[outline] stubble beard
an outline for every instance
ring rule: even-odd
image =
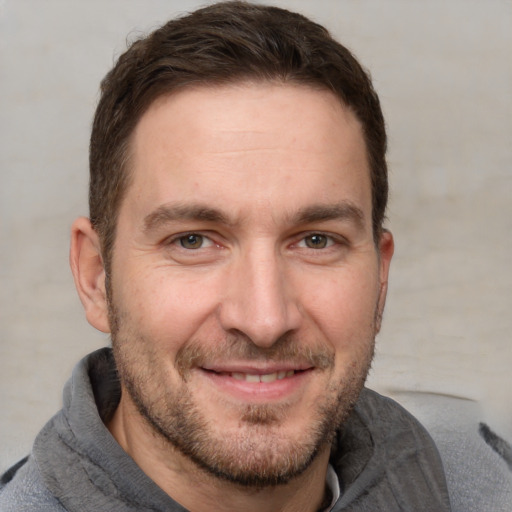
[[[321,347],[303,348],[297,340],[287,337],[275,343],[271,349],[262,350],[243,337],[231,337],[222,344],[217,344],[213,354],[204,347],[209,345],[198,341],[188,343],[177,353],[175,365],[182,382],[176,389],[171,389],[160,357],[154,351],[154,343],[127,327],[128,317],[119,313],[111,305],[110,310],[114,355],[121,382],[147,425],[167,443],[187,457],[209,475],[244,487],[261,488],[283,485],[302,474],[312,463],[320,452],[331,445],[337,431],[351,413],[366,379],[373,358],[374,338],[366,341],[365,350],[349,368],[340,382],[332,383],[310,412],[310,420],[306,429],[296,438],[291,438],[281,431],[281,423],[286,414],[287,404],[249,404],[239,408],[239,428],[234,432],[219,432],[194,400],[187,383],[190,371],[202,361],[221,354],[228,360],[231,354],[247,359],[267,359],[294,361],[309,361],[326,373],[333,370],[334,354]]]

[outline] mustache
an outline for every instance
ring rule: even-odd
[[[305,344],[292,335],[286,335],[280,338],[271,347],[261,347],[254,344],[247,336],[241,335],[231,335],[220,342],[205,343],[205,341],[193,340],[181,347],[176,354],[175,366],[181,377],[185,378],[193,368],[202,367],[209,363],[223,361],[240,360],[250,362],[285,362],[314,367],[323,370],[334,368],[334,350],[330,347],[314,342]]]

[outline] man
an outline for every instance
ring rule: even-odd
[[[90,150],[90,219],[80,218],[73,224],[70,259],[75,281],[88,321],[99,330],[111,333],[113,349],[93,353],[78,365],[65,391],[64,407],[38,435],[31,456],[4,476],[0,510],[81,511],[173,510],[266,511],[439,511],[450,510],[442,466],[435,446],[423,428],[397,404],[364,388],[384,307],[393,240],[383,224],[387,199],[386,138],[380,104],[367,75],[348,50],[333,40],[324,29],[301,16],[279,9],[229,1],[211,6],[171,22],[131,46],[105,78],[93,126]]]

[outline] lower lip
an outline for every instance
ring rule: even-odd
[[[234,398],[246,402],[253,402],[258,403],[283,400],[289,398],[300,390],[300,389],[312,375],[313,370],[308,370],[297,372],[292,376],[270,382],[261,382],[253,383],[235,379],[229,375],[217,373],[210,371],[202,370],[201,372],[212,384],[223,392],[229,394]]]

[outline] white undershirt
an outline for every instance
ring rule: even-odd
[[[332,500],[329,506],[325,510],[325,512],[329,512],[333,507],[336,502],[340,496],[341,492],[338,478],[331,464],[329,463],[326,476],[326,484],[330,490],[332,494]]]

